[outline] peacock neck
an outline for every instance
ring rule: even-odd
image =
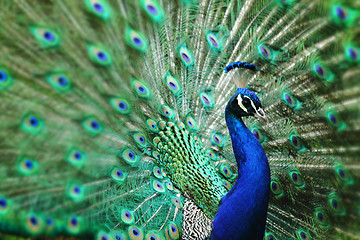
[[[238,177],[236,182],[230,191],[222,199],[217,214],[214,219],[214,226],[211,239],[243,239],[263,239],[265,227],[268,205],[270,178],[270,173],[269,166],[266,155],[261,145],[252,133],[245,125],[241,118],[235,116],[226,109],[225,115],[228,128],[231,136],[234,154],[237,162],[238,170]]]

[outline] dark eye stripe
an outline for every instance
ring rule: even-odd
[[[252,102],[251,101],[249,98],[245,97],[244,97],[242,101],[243,105],[248,105]]]

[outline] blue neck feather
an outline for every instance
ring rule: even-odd
[[[212,240],[225,239],[258,240],[262,240],[264,235],[268,205],[270,178],[270,171],[268,161],[265,153],[261,145],[252,133],[245,125],[239,116],[234,116],[226,107],[225,115],[227,124],[232,141],[234,154],[237,161],[238,171],[238,177],[236,182],[230,191],[222,198],[217,214],[214,219],[214,226],[211,237]]]

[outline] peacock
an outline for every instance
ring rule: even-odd
[[[205,239],[209,240],[360,239],[360,83],[360,2],[356,0],[196,0],[33,0],[2,0],[0,4],[0,233],[0,239],[85,239],[112,240]]]

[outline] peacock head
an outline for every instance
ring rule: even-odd
[[[226,111],[232,114],[236,117],[251,116],[257,116],[261,118],[263,120],[267,122],[267,118],[262,108],[261,102],[255,93],[245,88],[238,88],[235,95],[229,101],[227,106]]]

